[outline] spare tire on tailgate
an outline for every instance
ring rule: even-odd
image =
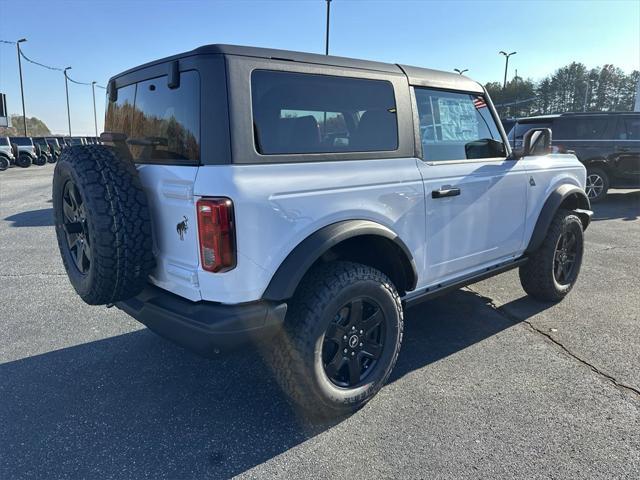
[[[86,303],[94,305],[112,303],[135,296],[144,288],[148,276],[154,265],[150,216],[147,199],[134,164],[130,160],[121,158],[113,147],[99,145],[72,146],[63,151],[55,168],[53,183],[53,200],[55,227],[59,248],[68,277],[76,291]]]

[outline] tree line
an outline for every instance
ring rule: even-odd
[[[20,136],[24,135],[24,127],[22,115],[11,114],[11,127],[0,127],[0,136]],[[46,124],[41,120],[35,117],[27,117],[26,120],[28,132],[30,136],[47,136],[52,134]]]
[[[505,89],[500,82],[490,82],[485,85],[501,117],[517,117],[568,112],[597,111],[632,111],[640,72],[636,70],[628,74],[611,64],[589,69],[582,63],[574,62],[564,67],[560,68],[550,75],[537,82],[517,76],[507,82]]]

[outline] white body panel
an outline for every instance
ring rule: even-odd
[[[549,195],[559,185],[568,183],[584,187],[586,170],[573,155],[550,155],[511,161],[445,162],[430,164],[414,158],[328,162],[188,167],[149,165],[139,167],[141,178],[148,195],[153,220],[154,248],[158,265],[151,279],[155,285],[192,300],[205,300],[233,304],[259,300],[277,269],[293,249],[310,235],[325,226],[342,220],[365,219],[380,223],[395,232],[412,252],[418,271],[417,293],[423,288],[464,276],[508,259],[520,256],[526,248],[541,209]],[[234,202],[237,254],[237,267],[225,273],[209,273],[200,268],[195,203],[199,197],[228,197]],[[432,199],[431,192],[445,185],[461,187],[461,196]],[[188,227],[181,240],[176,227],[186,216]]]

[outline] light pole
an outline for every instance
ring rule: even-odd
[[[499,54],[501,54],[505,56],[505,61],[506,59],[505,66],[503,89],[505,89],[506,88],[507,74],[509,59],[509,57],[517,53],[516,51],[509,53],[504,52],[506,51],[500,51]]]
[[[329,55],[329,43],[330,21],[330,6],[331,0],[326,0],[326,25],[325,46],[325,55]]]
[[[71,128],[70,113],[69,102],[68,83],[67,70],[71,69],[73,67],[66,67],[63,71],[63,72],[65,79],[66,98],[67,108],[68,121],[69,135],[71,138]]]
[[[94,116],[95,136],[98,137],[97,122],[96,104],[95,97],[95,87],[96,81],[92,81],[92,85],[91,83],[92,88],[93,102]]]
[[[24,135],[26,138],[27,134],[27,129],[26,118],[24,97],[22,72],[21,65],[21,58],[20,43],[28,41],[25,37],[16,42],[18,59],[19,71],[20,82],[21,94],[23,119]]]
[[[468,71],[468,69],[465,69],[461,70],[457,68],[452,69],[459,74],[460,75],[461,75]]]

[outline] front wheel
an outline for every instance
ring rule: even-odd
[[[570,292],[578,278],[583,256],[583,226],[579,217],[570,211],[560,209],[556,214],[541,247],[529,256],[529,261],[519,268],[520,281],[526,293],[535,298],[545,301],[558,301],[562,299]]]
[[[8,169],[10,165],[10,161],[7,157],[3,156],[0,156],[0,171],[3,171]]]
[[[16,165],[22,168],[26,168],[31,166],[32,162],[32,159],[30,155],[26,154],[21,154],[17,157],[16,164]]]
[[[385,383],[395,364],[401,344],[403,331],[403,313],[399,296],[393,284],[382,272],[365,265],[348,262],[333,262],[316,267],[303,280],[290,306],[283,331],[273,346],[272,364],[280,384],[296,404],[313,416],[327,417],[353,412],[362,406],[376,394]]]

